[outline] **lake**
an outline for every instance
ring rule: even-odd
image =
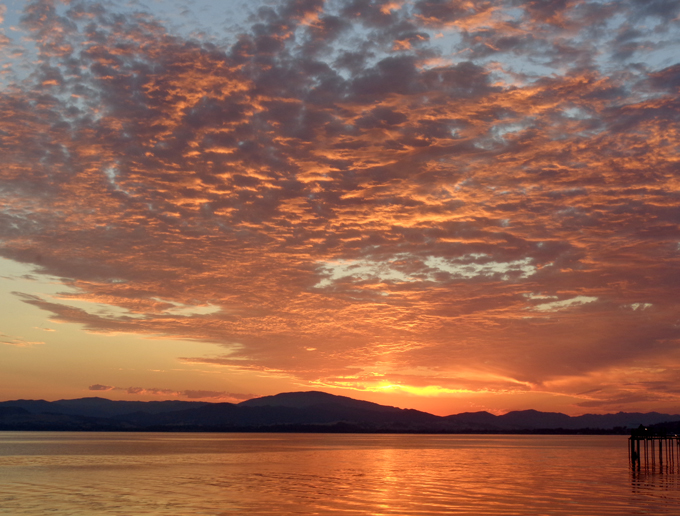
[[[628,460],[626,436],[392,435],[339,434],[243,434],[0,432],[0,515],[174,515],[447,515],[643,515],[680,514],[680,474],[666,470],[632,472]]]

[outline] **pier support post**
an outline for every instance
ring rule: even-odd
[[[669,435],[664,432],[653,433],[645,429],[640,429],[631,433],[628,450],[631,465],[633,469],[640,470],[644,460],[644,470],[655,472],[657,460],[659,465],[659,471],[675,472],[676,470],[680,473],[680,435]],[[658,445],[658,453],[656,448]]]

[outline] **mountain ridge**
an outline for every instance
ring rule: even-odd
[[[531,409],[511,412],[498,416],[485,412],[466,412],[444,416],[438,416],[413,409],[404,409],[317,391],[284,393],[256,398],[238,403],[216,403],[178,400],[154,401],[125,401],[94,397],[49,402],[44,400],[15,400],[0,402],[0,430],[140,431],[227,431],[376,432],[431,433],[625,433],[641,424],[645,426],[680,424],[680,415],[662,414],[657,412],[643,413],[587,414],[575,417],[555,412],[542,412]]]

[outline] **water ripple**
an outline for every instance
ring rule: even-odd
[[[176,516],[207,515],[368,515],[437,516],[444,515],[591,516],[631,514],[680,514],[680,475],[668,473],[634,473],[629,470],[625,437],[556,436],[529,438],[525,436],[377,436],[286,434],[262,436],[247,434],[38,434],[6,433],[0,435],[0,514],[13,516],[54,514],[59,516],[138,515]]]

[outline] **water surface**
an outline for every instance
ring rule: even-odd
[[[0,432],[0,515],[175,515],[388,515],[605,515],[680,514],[680,474],[664,469],[635,473],[629,469],[626,436],[538,436],[267,434],[92,433]]]

